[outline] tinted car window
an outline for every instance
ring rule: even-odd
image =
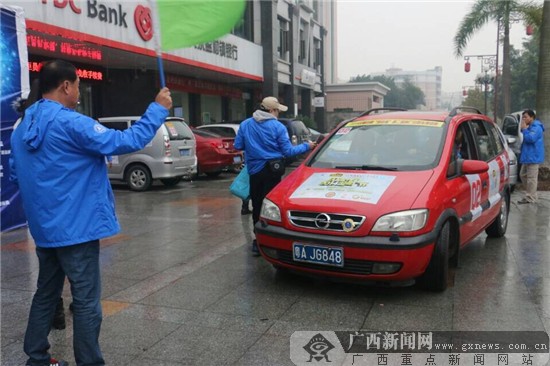
[[[217,127],[208,127],[206,128],[202,128],[203,130],[207,130],[221,136],[226,137],[237,137],[233,128]]]
[[[490,133],[492,137],[492,141],[495,145],[496,149],[496,153],[497,155],[503,152],[504,148],[504,145],[502,140],[501,139],[501,135],[498,130],[496,126],[489,123],[485,123],[486,127]]]
[[[128,123],[125,121],[121,121],[119,122],[102,122],[102,126],[103,125],[108,128],[117,130],[122,131],[126,130],[128,127]]]
[[[477,144],[479,153],[479,160],[485,161],[489,161],[497,155],[497,149],[494,140],[485,127],[483,121],[470,121],[473,130],[474,138]]]
[[[193,135],[190,129],[183,121],[177,120],[167,120],[164,124],[168,133],[170,140],[180,140],[193,139]],[[136,121],[132,121],[132,125],[136,123]]]
[[[503,126],[502,130],[505,135],[510,135],[514,136],[517,135],[518,129],[518,121],[512,116],[506,116],[503,121]]]
[[[193,133],[200,136],[210,138],[220,138],[220,135],[214,133],[209,131],[205,131],[197,129],[196,129],[192,131],[194,132]]]

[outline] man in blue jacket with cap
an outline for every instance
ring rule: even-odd
[[[544,161],[545,157],[543,133],[544,133],[544,125],[536,117],[534,110],[527,109],[522,114],[521,127],[521,131],[523,135],[523,142],[521,148],[520,162],[521,164],[520,177],[525,186],[525,197],[518,201],[519,204],[526,204],[537,203],[537,191],[539,167]]]
[[[69,279],[73,302],[73,344],[77,366],[106,365],[98,342],[102,317],[100,298],[101,288],[99,257],[99,239],[111,236],[121,231],[116,217],[113,195],[107,174],[105,156],[124,154],[142,149],[151,140],[167,116],[173,103],[168,88],[162,89],[137,123],[125,131],[107,129],[96,121],[75,111],[79,98],[79,80],[76,69],[72,64],[62,60],[54,60],[43,63],[39,76],[40,92],[44,97],[26,109],[22,121],[11,137],[10,178],[18,183],[31,235],[35,242],[39,265],[37,288],[32,303],[24,343],[24,350],[28,357],[27,366],[67,366],[67,362],[50,358],[48,337],[56,306],[62,292],[65,276]]]
[[[250,177],[250,194],[253,208],[252,215],[254,226],[259,220],[262,202],[266,196],[281,180],[284,170],[284,158],[301,154],[313,149],[317,145],[312,142],[305,142],[295,147],[291,144],[286,127],[278,121],[279,113],[287,111],[288,107],[279,103],[278,99],[270,96],[263,99],[259,109],[254,112],[252,117],[247,119],[241,123],[234,144],[236,149],[245,151],[245,160]],[[252,253],[256,256],[260,255],[256,240],[254,239],[252,245]]]

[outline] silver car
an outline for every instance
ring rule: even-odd
[[[126,181],[132,191],[145,191],[150,187],[154,179],[159,179],[165,186],[173,186],[180,182],[183,177],[193,176],[197,171],[196,143],[193,133],[182,118],[176,117],[168,117],[158,130],[152,141],[143,149],[133,153],[113,156],[108,171],[109,179]],[[140,116],[126,116],[122,117],[110,117],[100,118],[99,122],[106,127],[118,130],[124,130],[128,128],[138,120]]]
[[[510,159],[509,164],[509,183],[512,193],[515,189],[515,185],[518,183],[519,167],[519,163],[518,158],[514,150],[511,146],[511,144],[517,141],[511,137],[505,135],[499,126],[498,130],[501,141],[506,148]]]

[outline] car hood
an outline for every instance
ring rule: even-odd
[[[280,207],[287,210],[324,211],[348,213],[361,212],[367,210],[372,213],[376,212],[380,214],[408,209],[412,208],[416,200],[434,173],[433,170],[397,172],[321,169],[313,168],[301,165],[281,182],[267,197]]]

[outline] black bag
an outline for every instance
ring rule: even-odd
[[[279,159],[275,159],[268,161],[268,167],[271,172],[278,175],[283,175],[285,172],[285,168],[284,159],[280,158]]]

